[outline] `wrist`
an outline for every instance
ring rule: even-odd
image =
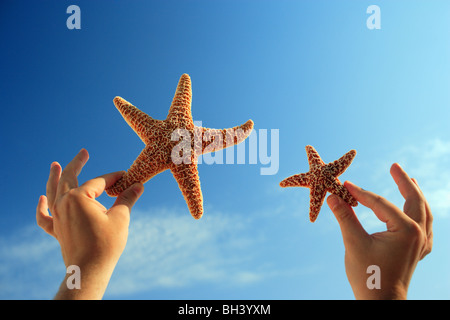
[[[366,287],[362,288],[359,290],[354,290],[354,295],[357,300],[407,300],[407,288],[401,285],[392,285],[383,288],[377,289],[370,289]]]
[[[73,300],[77,299],[86,300],[102,299],[103,296],[113,272],[115,266],[110,264],[90,262],[79,266],[77,265],[69,265],[65,276],[55,297],[55,299]]]

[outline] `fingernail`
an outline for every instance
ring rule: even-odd
[[[330,208],[331,209],[333,210],[336,206],[340,204],[340,197],[337,196],[333,194],[332,194],[328,197],[327,202]]]
[[[360,187],[349,181],[345,181],[344,184],[344,185],[348,190],[348,187],[355,189],[356,189],[365,190]]]
[[[140,183],[136,183],[132,185],[132,190],[137,193],[139,193],[143,191],[143,185]]]
[[[120,178],[119,179],[123,177],[123,175],[127,172],[125,171],[121,170],[123,171],[118,171],[115,173],[119,176],[120,174]]]
[[[81,148],[78,154],[85,153],[87,157],[88,158],[89,158],[89,154],[86,148]]]
[[[392,166],[392,167],[396,167],[402,171],[404,171],[403,167],[398,163],[394,163]]]
[[[345,181],[344,184],[347,185],[355,186],[355,184],[349,181]]]

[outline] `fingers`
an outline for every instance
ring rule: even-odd
[[[140,183],[136,183],[131,186],[122,192],[117,198],[114,204],[110,209],[108,213],[110,217],[124,218],[128,219],[132,208],[136,202],[142,194],[144,190],[144,185]]]
[[[50,172],[46,187],[46,193],[48,201],[48,207],[53,209],[53,205],[56,197],[57,189],[59,182],[61,174],[62,169],[59,163],[55,162],[54,161],[51,165]]]
[[[422,254],[420,258],[421,259],[423,259],[427,254],[431,252],[433,243],[433,233],[432,228],[433,218],[430,207],[428,202],[425,198],[423,193],[416,179],[412,178],[411,180],[415,183],[424,198],[425,202],[426,215],[426,219],[425,230],[427,239],[427,243],[423,253]]]
[[[431,234],[432,232],[432,226],[433,218],[432,214],[431,209],[428,202],[425,197],[416,179],[414,178],[410,179],[415,183],[419,190],[422,195],[423,199],[425,200],[426,216],[426,226],[427,234]]]
[[[390,171],[391,175],[398,187],[400,192],[405,200],[416,197],[420,195],[420,191],[417,185],[408,175],[398,163],[394,163],[391,167]]]
[[[395,163],[392,166],[390,171],[393,178],[398,187],[400,192],[405,200],[404,211],[407,215],[415,221],[421,226],[425,227],[426,220],[425,199],[417,184],[409,177],[407,173],[403,170],[399,164]]]
[[[348,244],[363,244],[368,235],[360,223],[352,208],[342,199],[336,195],[332,194],[327,199],[327,203],[334,214],[340,226],[345,246],[347,247]]]
[[[102,194],[105,189],[111,186],[124,175],[124,171],[119,171],[117,172],[109,173],[90,180],[86,182],[81,186],[87,193],[91,198],[96,198]]]
[[[385,223],[389,231],[395,231],[399,229],[406,221],[405,216],[402,211],[398,209],[395,205],[388,201],[384,198],[372,192],[363,189],[348,181],[344,183],[345,186],[355,199],[363,205],[371,209],[380,220]]]
[[[44,231],[53,236],[56,238],[55,234],[53,230],[53,217],[50,216],[48,212],[48,200],[46,196],[40,196],[36,211],[36,219],[37,223]]]
[[[83,167],[88,160],[89,159],[89,155],[86,149],[81,149],[80,151],[65,168],[62,172],[59,182],[56,195],[57,198],[61,196],[67,192],[71,189],[78,187],[78,182],[77,177],[81,171]]]

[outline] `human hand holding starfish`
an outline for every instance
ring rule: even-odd
[[[364,230],[353,210],[348,204],[336,195],[330,195],[327,200],[328,205],[335,215],[341,229],[345,248],[345,263],[347,276],[356,298],[361,299],[406,299],[409,283],[418,261],[424,258],[432,250],[432,215],[429,205],[415,179],[410,179],[407,173],[397,164],[393,164],[390,171],[393,178],[405,200],[403,211],[382,197],[348,182],[344,184],[353,197],[363,205],[371,209],[380,220],[386,223],[387,231],[375,233],[370,235]],[[367,268],[371,265],[377,265],[380,269],[381,289],[368,289],[366,282],[368,277]]]
[[[120,194],[112,207],[108,210],[95,199],[108,187],[122,177],[123,172],[117,172],[106,174],[88,181],[79,187],[77,178],[89,157],[88,152],[83,148],[66,167],[63,171],[60,165],[56,162],[52,163],[46,190],[47,196],[40,196],[37,208],[36,217],[38,225],[45,231],[57,239],[60,245],[65,266],[75,265],[80,268],[81,278],[81,289],[68,289],[66,283],[67,275],[54,299],[100,299],[103,295],[116,264],[126,245],[131,208],[143,192],[143,185],[139,183],[132,185]]]

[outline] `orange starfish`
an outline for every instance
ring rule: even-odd
[[[160,172],[170,169],[176,180],[186,201],[191,214],[196,219],[202,218],[203,210],[203,200],[197,166],[198,156],[207,152],[217,151],[244,141],[249,135],[253,127],[253,120],[248,120],[245,124],[228,129],[211,129],[195,126],[193,120],[191,112],[191,100],[192,96],[191,79],[187,74],[183,74],[180,79],[166,120],[155,120],[119,96],[114,99],[114,104],[126,121],[142,140],[146,146],[122,178],[106,190],[107,194],[111,196],[116,196],[133,184],[137,182],[145,183]]]
[[[351,150],[339,159],[333,162],[326,164],[323,162],[318,153],[313,147],[308,145],[306,149],[310,170],[306,173],[298,174],[287,178],[280,182],[280,187],[307,187],[311,189],[310,194],[310,221],[315,222],[325,198],[327,191],[339,196],[352,206],[357,206],[357,202],[344,186],[342,185],[337,177],[343,173],[351,163],[356,154],[356,150]]]

